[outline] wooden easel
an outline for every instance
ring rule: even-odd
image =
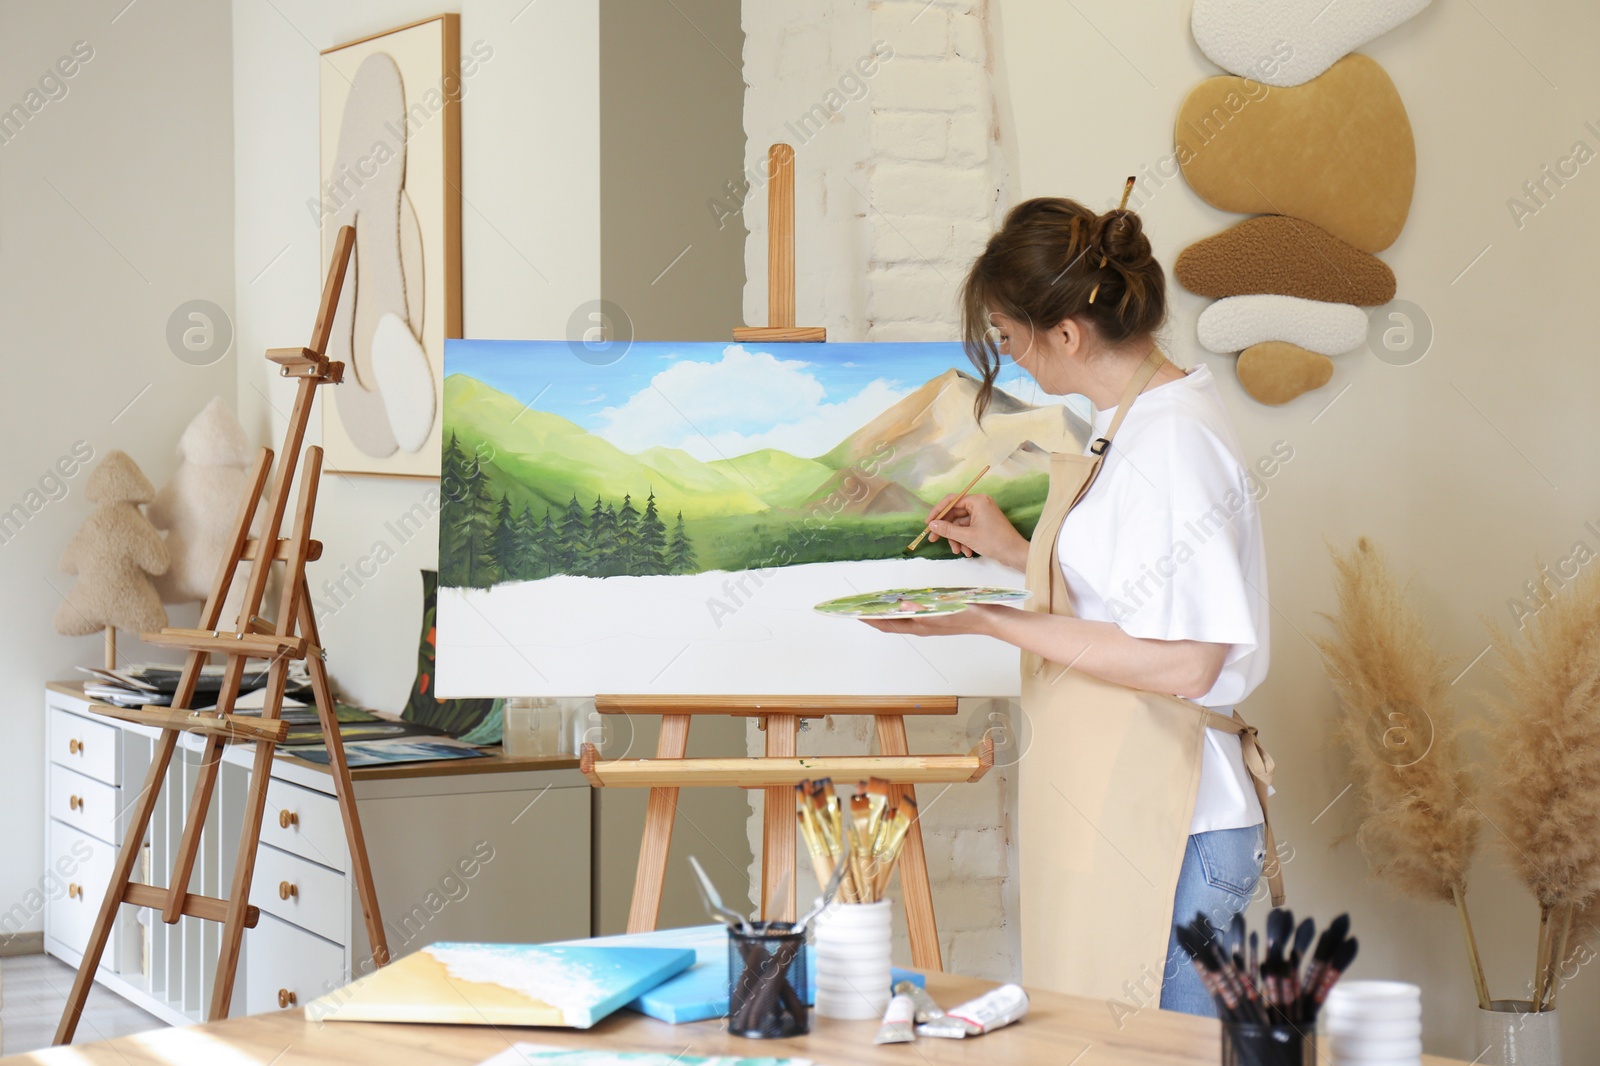
[[[323,456],[321,447],[307,447],[290,535],[279,537],[317,386],[341,382],[345,365],[324,356],[354,242],[354,229],[340,229],[308,348],[269,349],[266,356],[299,384],[259,540],[250,536],[273,460],[272,449],[262,448],[235,518],[233,538],[195,629],[170,628],[142,636],[147,643],[186,650],[187,657],[171,707],[126,709],[94,704],[97,713],[162,729],[144,786],[130,814],[130,824],[55,1036],[56,1045],[71,1042],[121,904],[157,909],[168,925],[187,915],[224,924],[208,1016],[213,1022],[228,1016],[244,929],[256,926],[260,911],[248,903],[274,750],[289,732],[280,717],[290,661],[306,659],[344,824],[350,860],[376,966],[388,962],[388,950],[305,574],[305,564],[321,555],[321,545],[310,537]],[[206,897],[188,891],[226,742],[253,741],[256,745],[229,898]],[[130,880],[181,732],[199,733],[207,738],[169,886],[163,888]],[[264,705],[259,717],[233,713],[245,667],[250,658],[269,662]],[[213,652],[224,657],[224,678],[215,710],[189,710],[203,666]],[[229,589],[244,562],[253,562],[235,630],[216,629]],[[258,615],[274,561],[286,564],[276,622]]]
[[[579,767],[595,787],[651,787],[629,921],[628,932],[652,931],[658,918],[679,787],[726,786],[764,789],[762,908],[764,917],[793,921],[796,903],[794,784],[804,779],[831,777],[846,785],[873,776],[889,779],[895,804],[918,783],[963,782],[980,780],[993,764],[993,740],[988,735],[967,755],[909,755],[904,715],[955,715],[957,697],[695,696],[598,695],[595,707],[600,714],[655,714],[663,716],[654,759],[600,760],[595,744],[583,745]],[[914,965],[925,970],[943,969],[919,819],[912,822],[898,863]],[[880,752],[878,756],[796,756],[799,720],[831,714],[874,715]],[[758,718],[767,735],[765,757],[684,758],[692,716],[710,714]],[[787,884],[779,913],[765,913],[775,887]]]
[[[601,761],[595,745],[583,745],[580,768],[595,787],[651,787],[629,922],[629,933],[656,928],[679,788],[721,785],[765,790],[761,902],[764,917],[792,920],[796,914],[794,785],[801,780],[831,776],[848,785],[872,775],[890,780],[895,804],[918,783],[977,781],[993,764],[993,741],[988,736],[968,755],[910,755],[904,719],[906,715],[954,715],[957,709],[956,697],[597,696],[599,714],[636,713],[662,715],[655,759]],[[765,327],[736,327],[734,340],[775,342],[826,341],[825,328],[795,326],[794,150],[781,142],[769,149],[769,324]],[[899,867],[914,965],[940,971],[942,963],[919,819],[907,834]],[[696,713],[755,717],[766,733],[765,757],[685,759],[689,724]],[[797,758],[799,720],[830,715],[874,715],[880,755]],[[788,884],[778,914],[764,913],[775,887]]]

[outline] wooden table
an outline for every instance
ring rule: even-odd
[[[809,1036],[781,1041],[751,1040],[727,1035],[721,1019],[673,1026],[623,1009],[588,1031],[534,1028],[307,1022],[304,1010],[290,1010],[0,1059],[5,1063],[73,1064],[104,1063],[113,1066],[171,1066],[176,1063],[378,1064],[480,1063],[515,1043],[663,1052],[674,1055],[784,1056],[809,1059],[826,1066],[851,1063],[902,1066],[1048,1064],[1052,1066],[1188,1066],[1220,1062],[1220,1029],[1215,1021],[1148,1008],[1132,1016],[1123,1015],[1120,1030],[1104,1002],[1046,992],[1033,993],[1030,1013],[1020,1022],[974,1040],[917,1039],[914,1044],[874,1045],[877,1022],[844,1022],[814,1017]],[[928,989],[940,1004],[951,1007],[993,986],[990,982],[936,973],[927,975]],[[1423,1056],[1426,1066],[1442,1066],[1458,1061]]]

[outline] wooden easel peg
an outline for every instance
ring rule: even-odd
[[[769,285],[768,325],[764,327],[743,326],[732,329],[735,341],[794,342],[819,342],[827,340],[825,327],[800,327],[795,325],[795,285],[794,148],[785,142],[770,146],[768,164],[769,179],[768,186]]]

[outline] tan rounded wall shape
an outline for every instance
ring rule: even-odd
[[[1396,281],[1392,270],[1381,260],[1350,245],[1306,221],[1279,215],[1266,215],[1246,220],[1223,232],[1190,245],[1177,258],[1172,271],[1182,287],[1198,295],[1217,298],[1251,294],[1273,294],[1361,306],[1379,306],[1395,298]]]
[[[1284,404],[1307,392],[1320,388],[1330,381],[1334,370],[1332,359],[1284,341],[1269,341],[1247,347],[1239,356],[1236,371],[1239,381],[1249,395],[1260,403],[1273,406]]]
[[[1415,147],[1409,117],[1393,82],[1378,63],[1364,55],[1351,54],[1305,85],[1277,89],[1242,77],[1226,76],[1207,79],[1192,90],[1179,111],[1174,137],[1178,162],[1192,190],[1213,207],[1242,214],[1284,214],[1309,221],[1358,249],[1375,253],[1392,245],[1408,217],[1416,174]]]

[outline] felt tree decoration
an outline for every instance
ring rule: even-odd
[[[153,497],[153,486],[127,454],[112,450],[90,476],[84,494],[96,507],[68,544],[60,561],[63,572],[79,577],[55,616],[54,627],[62,635],[75,636],[108,630],[108,665],[114,665],[114,630],[118,627],[144,633],[165,627],[167,615],[149,576],[162,574],[168,567],[168,554],[160,536],[139,508]]]
[[[222,557],[230,550],[239,501],[249,489],[249,467],[254,452],[239,421],[221,398],[215,398],[188,424],[177,445],[180,464],[149,506],[147,515],[154,527],[165,532],[170,566],[154,583],[163,603],[204,602],[210,595]],[[243,576],[236,576],[231,591],[238,598],[244,585]],[[222,615],[232,618],[237,610]]]

